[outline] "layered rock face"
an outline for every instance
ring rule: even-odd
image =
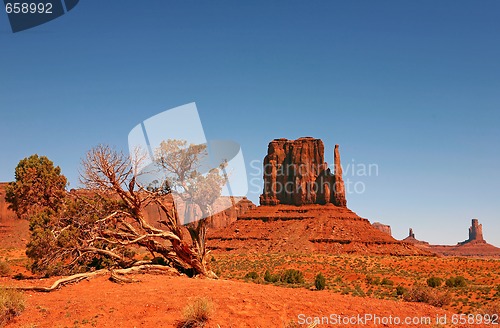
[[[324,159],[324,145],[321,140],[308,137],[304,137],[296,140],[276,139],[271,142],[268,147],[268,153],[264,160],[264,189],[260,199],[260,205],[291,205],[326,204],[330,203],[342,207],[346,207],[345,187],[342,178],[342,169],[340,163],[340,157],[338,145],[335,146],[334,157],[334,171],[333,175]]]
[[[391,236],[392,236],[392,231],[390,226],[388,225],[383,224],[379,222],[375,222],[371,225],[375,228]]]
[[[472,219],[472,224],[470,228],[469,229],[469,241],[484,241],[482,228],[482,224],[480,224],[478,223],[478,219]]]
[[[404,256],[433,255],[433,253],[420,249],[408,243],[399,242],[389,235],[373,227],[368,220],[360,217],[352,211],[345,207],[341,207],[330,204],[322,205],[314,204],[299,206],[278,204],[271,206],[260,206],[238,216],[238,220],[225,228],[209,231],[208,236],[208,248],[215,251],[221,251],[273,253],[301,253],[322,252],[330,254],[371,254]]]
[[[469,227],[469,237],[466,241],[459,243],[461,245],[469,243],[486,243],[483,236],[482,224],[479,224],[478,219],[472,219],[471,227]]]

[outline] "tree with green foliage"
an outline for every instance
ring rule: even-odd
[[[281,273],[280,281],[289,284],[299,284],[304,283],[304,277],[302,272],[298,270],[294,269],[288,269]]]
[[[6,198],[10,209],[14,210],[19,218],[29,220],[30,224],[31,237],[27,247],[26,253],[31,260],[31,267],[33,271],[46,273],[50,272],[61,273],[46,263],[41,262],[55,250],[62,240],[58,241],[54,233],[54,222],[65,210],[67,200],[67,193],[65,189],[67,182],[66,177],[61,174],[61,169],[46,157],[35,154],[20,161],[15,170],[15,181],[8,185],[6,191]],[[68,229],[65,234],[69,233]]]
[[[441,278],[437,277],[431,277],[427,279],[427,285],[430,287],[435,288],[441,286],[443,280]]]
[[[326,280],[324,276],[323,276],[321,272],[320,273],[319,272],[315,278],[315,286],[317,290],[321,290],[325,289],[326,285]]]
[[[450,277],[450,278],[446,280],[446,286],[449,287],[464,287],[468,284],[463,276],[457,276],[455,277]]]
[[[47,212],[55,213],[59,211],[64,202],[66,191],[67,180],[65,176],[61,174],[61,169],[46,157],[35,154],[20,161],[15,170],[15,181],[9,184],[6,190],[6,200],[10,203],[9,208],[16,212],[17,216],[23,219],[27,219],[42,212]]]

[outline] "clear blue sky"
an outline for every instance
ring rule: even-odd
[[[391,225],[396,238],[404,238],[412,226],[418,238],[434,243],[453,244],[466,239],[471,217],[479,218],[485,229],[485,239],[500,247],[500,1],[225,1],[112,1],[84,0],[68,14],[42,26],[15,34],[10,31],[6,14],[0,11],[0,181],[12,180],[14,168],[19,160],[34,153],[47,156],[60,166],[71,182],[71,187],[77,187],[79,162],[87,150],[102,142],[126,150],[128,132],[138,123],[169,108],[196,101],[208,139],[229,139],[241,143],[247,163],[264,158],[269,140],[280,137],[312,136],[323,139],[327,147],[326,160],[331,163],[333,144],[340,144],[343,163],[378,164],[379,176],[348,178],[365,185],[365,193],[348,195],[348,206],[362,216]],[[256,202],[259,192],[252,188],[249,197]]]

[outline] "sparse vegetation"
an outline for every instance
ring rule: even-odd
[[[451,303],[451,294],[444,292],[440,292],[432,288],[421,286],[415,286],[408,291],[408,293],[404,295],[404,300],[410,302],[421,302],[429,304],[438,307],[442,307]]]
[[[375,285],[380,285],[381,282],[380,277],[376,276],[377,277],[374,277],[370,275],[366,277],[366,280],[368,284]]]
[[[11,273],[11,269],[9,264],[7,262],[0,260],[0,277],[4,277],[9,275]]]
[[[441,286],[443,281],[441,278],[437,277],[431,277],[427,279],[427,285],[430,287],[435,288]]]
[[[299,284],[304,283],[304,277],[302,272],[298,270],[294,269],[287,269],[281,274],[280,281],[289,284]]]
[[[394,285],[394,282],[388,278],[383,278],[381,282],[382,286],[383,285],[391,286]]]
[[[396,289],[396,294],[397,296],[401,296],[407,294],[408,292],[407,288],[406,288],[402,286],[397,286]]]
[[[254,280],[259,278],[259,274],[257,272],[253,271],[249,272],[245,275],[245,278],[249,279]]]
[[[466,287],[467,285],[465,278],[462,276],[455,276],[457,277],[452,277],[446,280],[446,286],[451,287]]]
[[[271,274],[269,270],[266,270],[264,276],[264,280],[267,282],[274,283],[279,281],[280,279],[279,275]]]
[[[183,321],[180,322],[178,326],[180,328],[193,328],[204,327],[205,325],[211,318],[214,313],[214,306],[212,301],[206,298],[195,298],[193,302],[189,304],[184,308],[183,313]]]
[[[315,286],[317,290],[321,290],[325,289],[326,285],[326,280],[322,273],[320,271],[315,278]]]
[[[12,289],[6,289],[0,287],[0,326],[2,326],[16,316],[20,315],[24,311],[25,307],[25,301],[24,296],[22,293]]]
[[[435,295],[449,296],[450,302],[444,308],[459,313],[475,313],[488,304],[492,304],[500,300],[500,292],[498,288],[500,281],[500,261],[462,258],[437,258],[415,257],[376,256],[311,254],[306,255],[292,254],[261,254],[255,255],[237,254],[215,254],[216,260],[214,268],[222,278],[231,278],[249,280],[243,277],[249,272],[256,271],[265,283],[273,283],[283,286],[313,288],[316,276],[320,271],[328,282],[328,289],[335,293],[350,295],[393,300],[403,298],[413,288],[408,286],[422,286],[433,291]],[[303,274],[305,283],[300,284],[287,284],[280,281],[284,270],[289,269],[292,262],[294,269],[299,269]],[[433,277],[441,278],[441,285],[433,288],[428,286],[427,280]],[[452,278],[455,286],[458,276],[458,286],[451,288],[445,285],[443,277]],[[262,273],[256,270],[259,266],[267,269]],[[447,303],[446,297],[443,297],[444,303]],[[457,287],[462,285],[466,282],[465,287]],[[443,303],[436,301],[432,304]]]
[[[490,316],[490,318],[495,317],[497,318],[497,324],[499,319],[500,321],[500,302],[494,302],[496,303],[491,303],[485,306],[481,309],[481,314]]]

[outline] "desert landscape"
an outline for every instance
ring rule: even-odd
[[[334,162],[330,169],[324,158],[324,145],[320,139],[305,137],[294,140],[276,139],[270,142],[264,164],[264,189],[258,206],[244,197],[233,200],[234,206],[201,220],[207,227],[206,242],[207,254],[197,263],[198,253],[189,253],[191,257],[181,259],[183,248],[174,254],[176,239],[162,239],[162,230],[176,204],[166,195],[160,195],[160,202],[143,206],[140,218],[152,232],[136,239],[149,240],[156,245],[136,243],[130,245],[135,252],[113,261],[118,248],[109,247],[115,243],[125,245],[133,240],[132,236],[113,241],[109,225],[95,235],[110,244],[99,252],[95,249],[92,261],[110,259],[95,266],[80,266],[68,271],[42,271],[36,255],[31,251],[36,233],[36,223],[19,217],[9,206],[6,195],[10,184],[0,183],[0,281],[2,296],[1,323],[7,327],[325,327],[339,325],[353,327],[481,327],[497,325],[500,306],[500,250],[483,239],[483,226],[473,218],[469,232],[469,239],[454,246],[434,245],[418,240],[411,229],[408,238],[399,241],[391,236],[391,227],[362,218],[349,208],[343,181],[339,145],[334,148]],[[192,225],[170,227],[187,241]],[[88,189],[67,193],[79,199],[94,192]],[[48,245],[43,248],[48,253],[70,247]],[[61,257],[59,263],[67,266],[75,261],[72,257]],[[17,303],[5,301],[16,292]],[[133,189],[120,189],[127,195],[133,195]],[[87,241],[86,249],[100,245]],[[192,238],[193,250],[201,250]],[[164,252],[157,244],[161,243],[169,252]],[[93,219],[102,222],[103,217]]]
[[[443,0],[437,1],[366,0],[354,1],[322,0],[155,1],[3,0],[0,8],[0,328],[282,328],[405,327],[460,328],[500,327],[500,0]]]

